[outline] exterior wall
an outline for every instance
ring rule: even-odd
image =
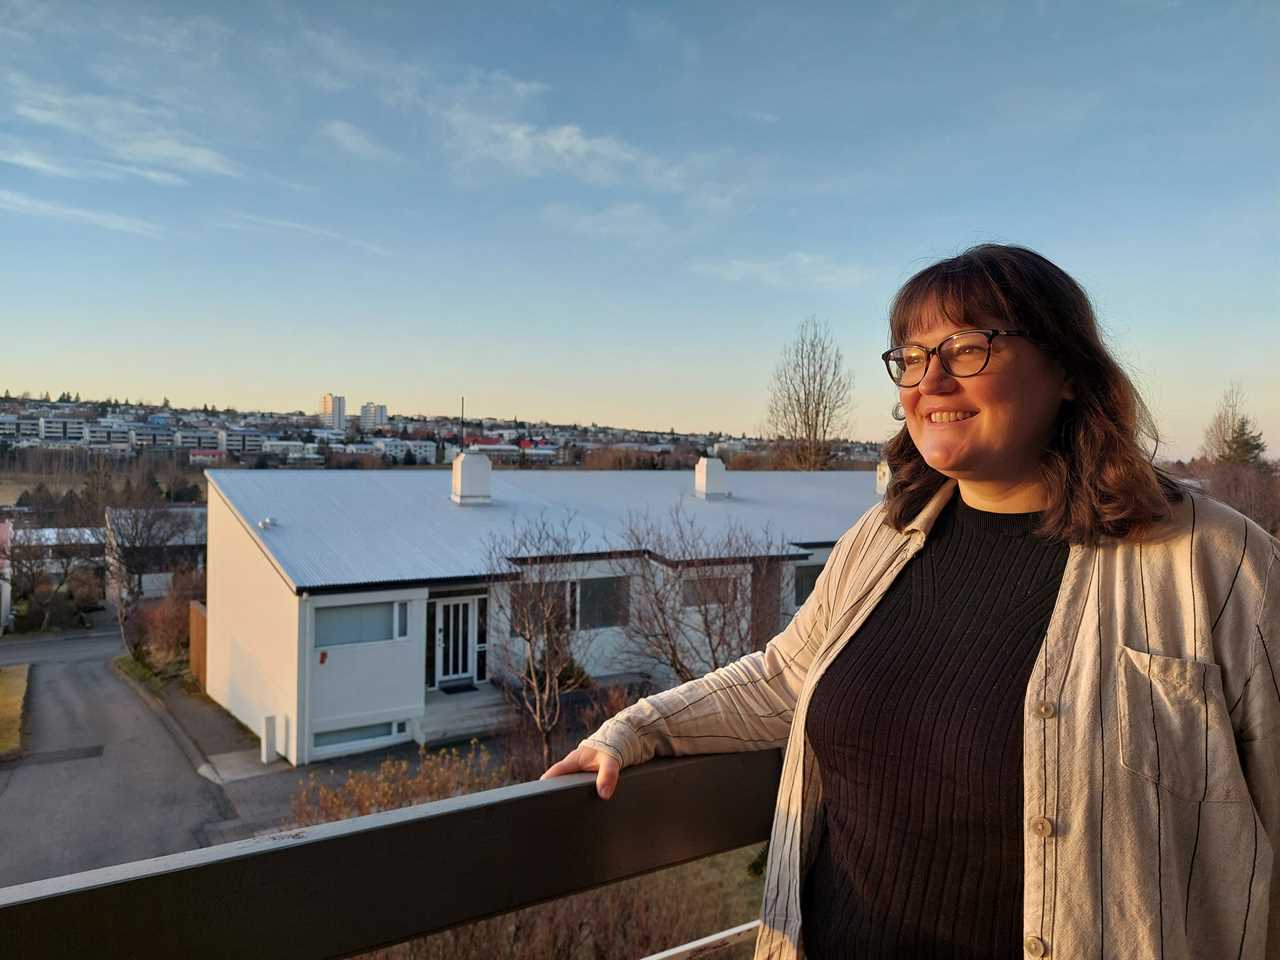
[[[11,587],[8,581],[8,561],[3,558],[8,544],[12,535],[12,523],[7,520],[0,520],[0,635],[4,634],[8,628],[11,605]]]
[[[292,763],[300,763],[303,738],[299,736],[301,706],[299,692],[300,600],[213,485],[209,485],[207,579],[207,694],[261,737],[265,717],[274,716],[276,749]]]
[[[303,607],[304,701],[307,705],[301,727],[306,733],[299,763],[379,748],[413,739],[411,721],[421,719],[425,711],[425,588],[305,597]],[[408,629],[406,638],[316,648],[315,642],[315,612],[318,608],[368,603],[408,601]],[[320,748],[314,747],[314,734],[384,722],[392,722],[391,737]],[[396,732],[396,722],[405,721],[405,732]]]
[[[203,603],[194,600],[190,602],[189,621],[189,657],[191,670],[202,689],[207,689],[207,609]]]
[[[641,668],[651,673],[659,686],[669,686],[675,679],[655,665],[637,660],[629,654],[627,636],[623,627],[608,627],[592,630],[578,630],[576,642],[579,646],[576,656],[584,670],[593,676],[625,672]],[[496,585],[490,591],[490,622],[489,641],[492,669],[496,671],[503,662],[502,653],[512,658],[523,655],[518,640],[511,639],[509,622],[505,619],[505,585]],[[795,566],[800,565],[824,565],[831,552],[831,547],[808,548],[811,557],[799,564],[785,563],[781,569],[780,588],[781,592],[780,619],[776,632],[782,632],[800,606],[795,603]],[[577,578],[603,577],[623,575],[628,565],[648,561],[632,560],[600,560],[578,563],[567,569],[570,575]],[[723,566],[723,573],[741,576],[750,581],[751,569],[747,563]]]

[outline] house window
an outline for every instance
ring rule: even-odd
[[[392,722],[381,723],[341,729],[316,733],[313,738],[316,749],[392,736]]]
[[[315,610],[315,642],[317,647],[323,647],[390,640],[395,638],[392,603],[373,603],[341,606],[319,607]]]
[[[487,626],[488,614],[486,597],[479,597],[477,601],[477,624],[475,676],[476,681],[482,681],[487,679]]]
[[[436,617],[436,603],[428,602],[426,606],[426,685],[434,688],[436,680],[436,667],[435,663],[436,643],[436,633],[435,629]]]
[[[802,606],[812,592],[819,574],[823,568],[822,565],[799,565],[794,568],[795,604],[797,608]]]
[[[579,628],[585,630],[624,625],[629,621],[629,578],[624,576],[583,579],[579,581],[580,599]]]
[[[399,602],[397,605],[397,637],[403,638],[408,636],[408,602]]]
[[[685,579],[682,584],[682,604],[687,607],[709,605],[728,605],[735,601],[739,578],[730,576],[702,576]]]

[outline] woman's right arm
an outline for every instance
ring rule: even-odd
[[[645,698],[610,718],[564,759],[547,770],[542,779],[585,770],[597,771],[597,790],[603,798],[611,795],[619,769],[660,756],[766,749],[787,744],[793,712],[809,668],[828,631],[835,597],[833,588],[867,524],[882,515],[878,505],[863,515],[836,543],[808,598],[786,627],[764,648],[699,678]]]

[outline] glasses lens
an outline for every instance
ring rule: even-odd
[[[942,353],[945,360],[945,365],[953,376],[961,377],[973,375],[982,370],[988,359],[989,341],[984,333],[966,333],[952,338],[943,346]]]
[[[897,347],[890,352],[888,363],[891,378],[896,384],[909,386],[919,381],[922,377],[927,361],[927,354],[922,348],[911,346]]]

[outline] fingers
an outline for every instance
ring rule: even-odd
[[[616,787],[619,777],[619,765],[613,758],[606,755],[601,755],[599,768],[596,779],[597,793],[601,798],[606,800],[611,797]]]
[[[609,799],[616,788],[620,771],[620,764],[609,755],[589,748],[578,748],[550,767],[540,776],[539,781],[573,773],[596,770],[597,774],[596,781],[597,793],[603,799]]]
[[[561,760],[555,763],[542,774],[539,779],[543,780],[572,773],[579,772],[584,769],[580,764],[576,750]]]

